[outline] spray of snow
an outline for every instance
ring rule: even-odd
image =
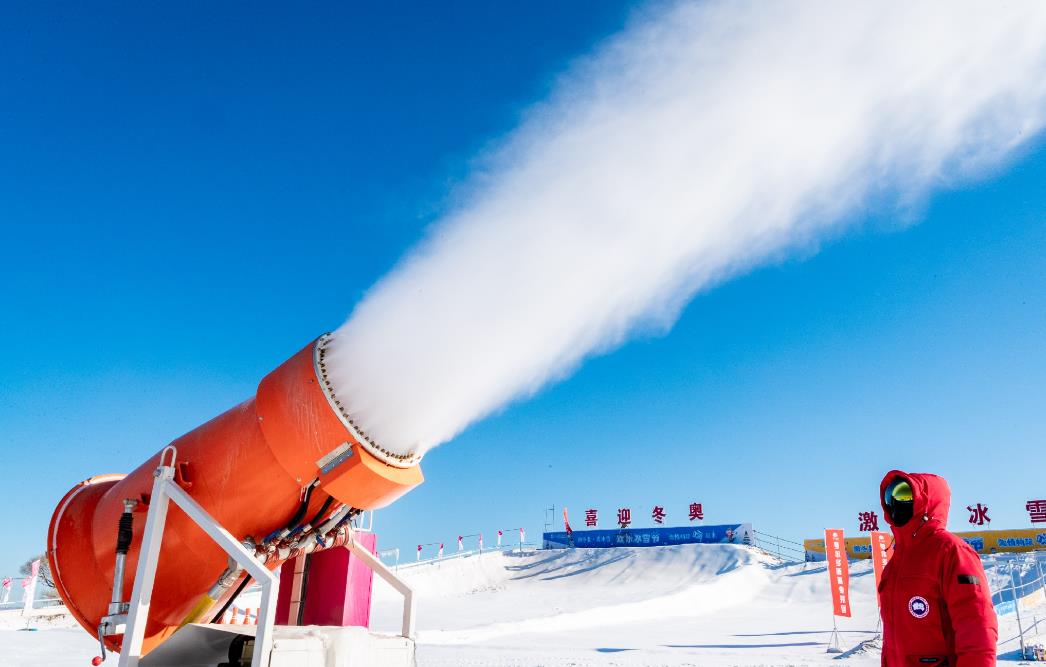
[[[1043,127],[1046,109],[1046,2],[946,3],[717,2],[652,6],[635,17],[628,28],[572,67],[497,150],[479,160],[458,205],[433,226],[431,233],[364,297],[330,343],[331,377],[349,411],[380,444],[398,453],[422,452],[453,437],[472,422],[572,372],[586,357],[615,347],[637,330],[665,331],[693,294],[750,267],[814,245],[872,207],[907,206],[933,191],[997,166]]]

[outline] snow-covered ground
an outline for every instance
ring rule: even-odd
[[[83,631],[63,607],[51,607],[41,610],[27,621],[18,610],[0,611],[0,667],[74,667],[84,667],[90,664],[91,658],[99,653],[98,641]]]
[[[866,561],[852,565],[853,619],[838,619],[844,658],[836,662],[826,651],[833,626],[823,563],[784,564],[756,550],[732,545],[687,545],[683,546],[586,550],[539,551],[523,555],[493,552],[399,570],[416,587],[418,603],[418,664],[422,667],[484,665],[504,667],[611,665],[730,665],[745,666],[841,664],[878,666],[879,652],[863,643],[875,637],[876,615],[871,569]],[[34,620],[35,633],[16,630],[25,625],[14,611],[0,617],[0,667],[85,666],[98,651],[96,642],[66,619]],[[376,579],[372,624],[375,630],[396,632],[400,623],[401,597]],[[1000,653],[1012,655],[1017,647],[1016,618],[1002,617]],[[1046,618],[1046,606],[1026,614],[1026,626],[1034,615]]]
[[[841,664],[826,652],[832,629],[827,577],[823,563],[784,564],[751,548],[727,545],[688,545],[680,546],[537,552],[527,556],[493,553],[399,571],[418,590],[418,663],[425,666],[462,665],[796,665]],[[877,615],[870,561],[852,565],[851,593],[855,617],[837,620],[846,664],[879,665],[879,652],[865,643],[876,637]],[[383,584],[376,584],[372,624],[376,630],[396,630],[402,602],[396,593]],[[1016,622],[1012,616],[1003,618],[1001,653],[1015,650]]]

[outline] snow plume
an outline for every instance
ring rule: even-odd
[[[693,294],[755,265],[815,244],[872,206],[909,205],[933,190],[997,165],[1042,128],[1046,114],[1046,2],[803,2],[728,1],[649,6],[624,30],[566,72],[548,100],[531,109],[521,126],[479,162],[458,205],[433,226],[429,236],[368,292],[330,343],[331,378],[348,411],[379,444],[399,453],[422,452],[453,437],[471,423],[571,372],[588,356],[610,350],[638,330],[666,331]]]

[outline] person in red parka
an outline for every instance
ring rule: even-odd
[[[996,665],[998,625],[981,560],[971,547],[946,529],[951,494],[945,479],[933,474],[911,474],[896,470],[886,474],[881,484],[880,493],[885,516],[893,531],[896,551],[885,569],[879,587],[880,606],[883,628],[882,666],[887,667],[923,666],[928,667],[986,667]]]

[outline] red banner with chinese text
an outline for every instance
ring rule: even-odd
[[[892,536],[889,533],[877,531],[870,532],[871,548],[871,556],[872,560],[875,584],[877,591],[881,581],[883,572],[887,563],[894,553]]]
[[[843,529],[826,529],[825,534],[826,558],[827,571],[829,575],[833,609],[834,616],[851,617],[851,613],[849,593],[849,574],[848,563],[843,533]]]

